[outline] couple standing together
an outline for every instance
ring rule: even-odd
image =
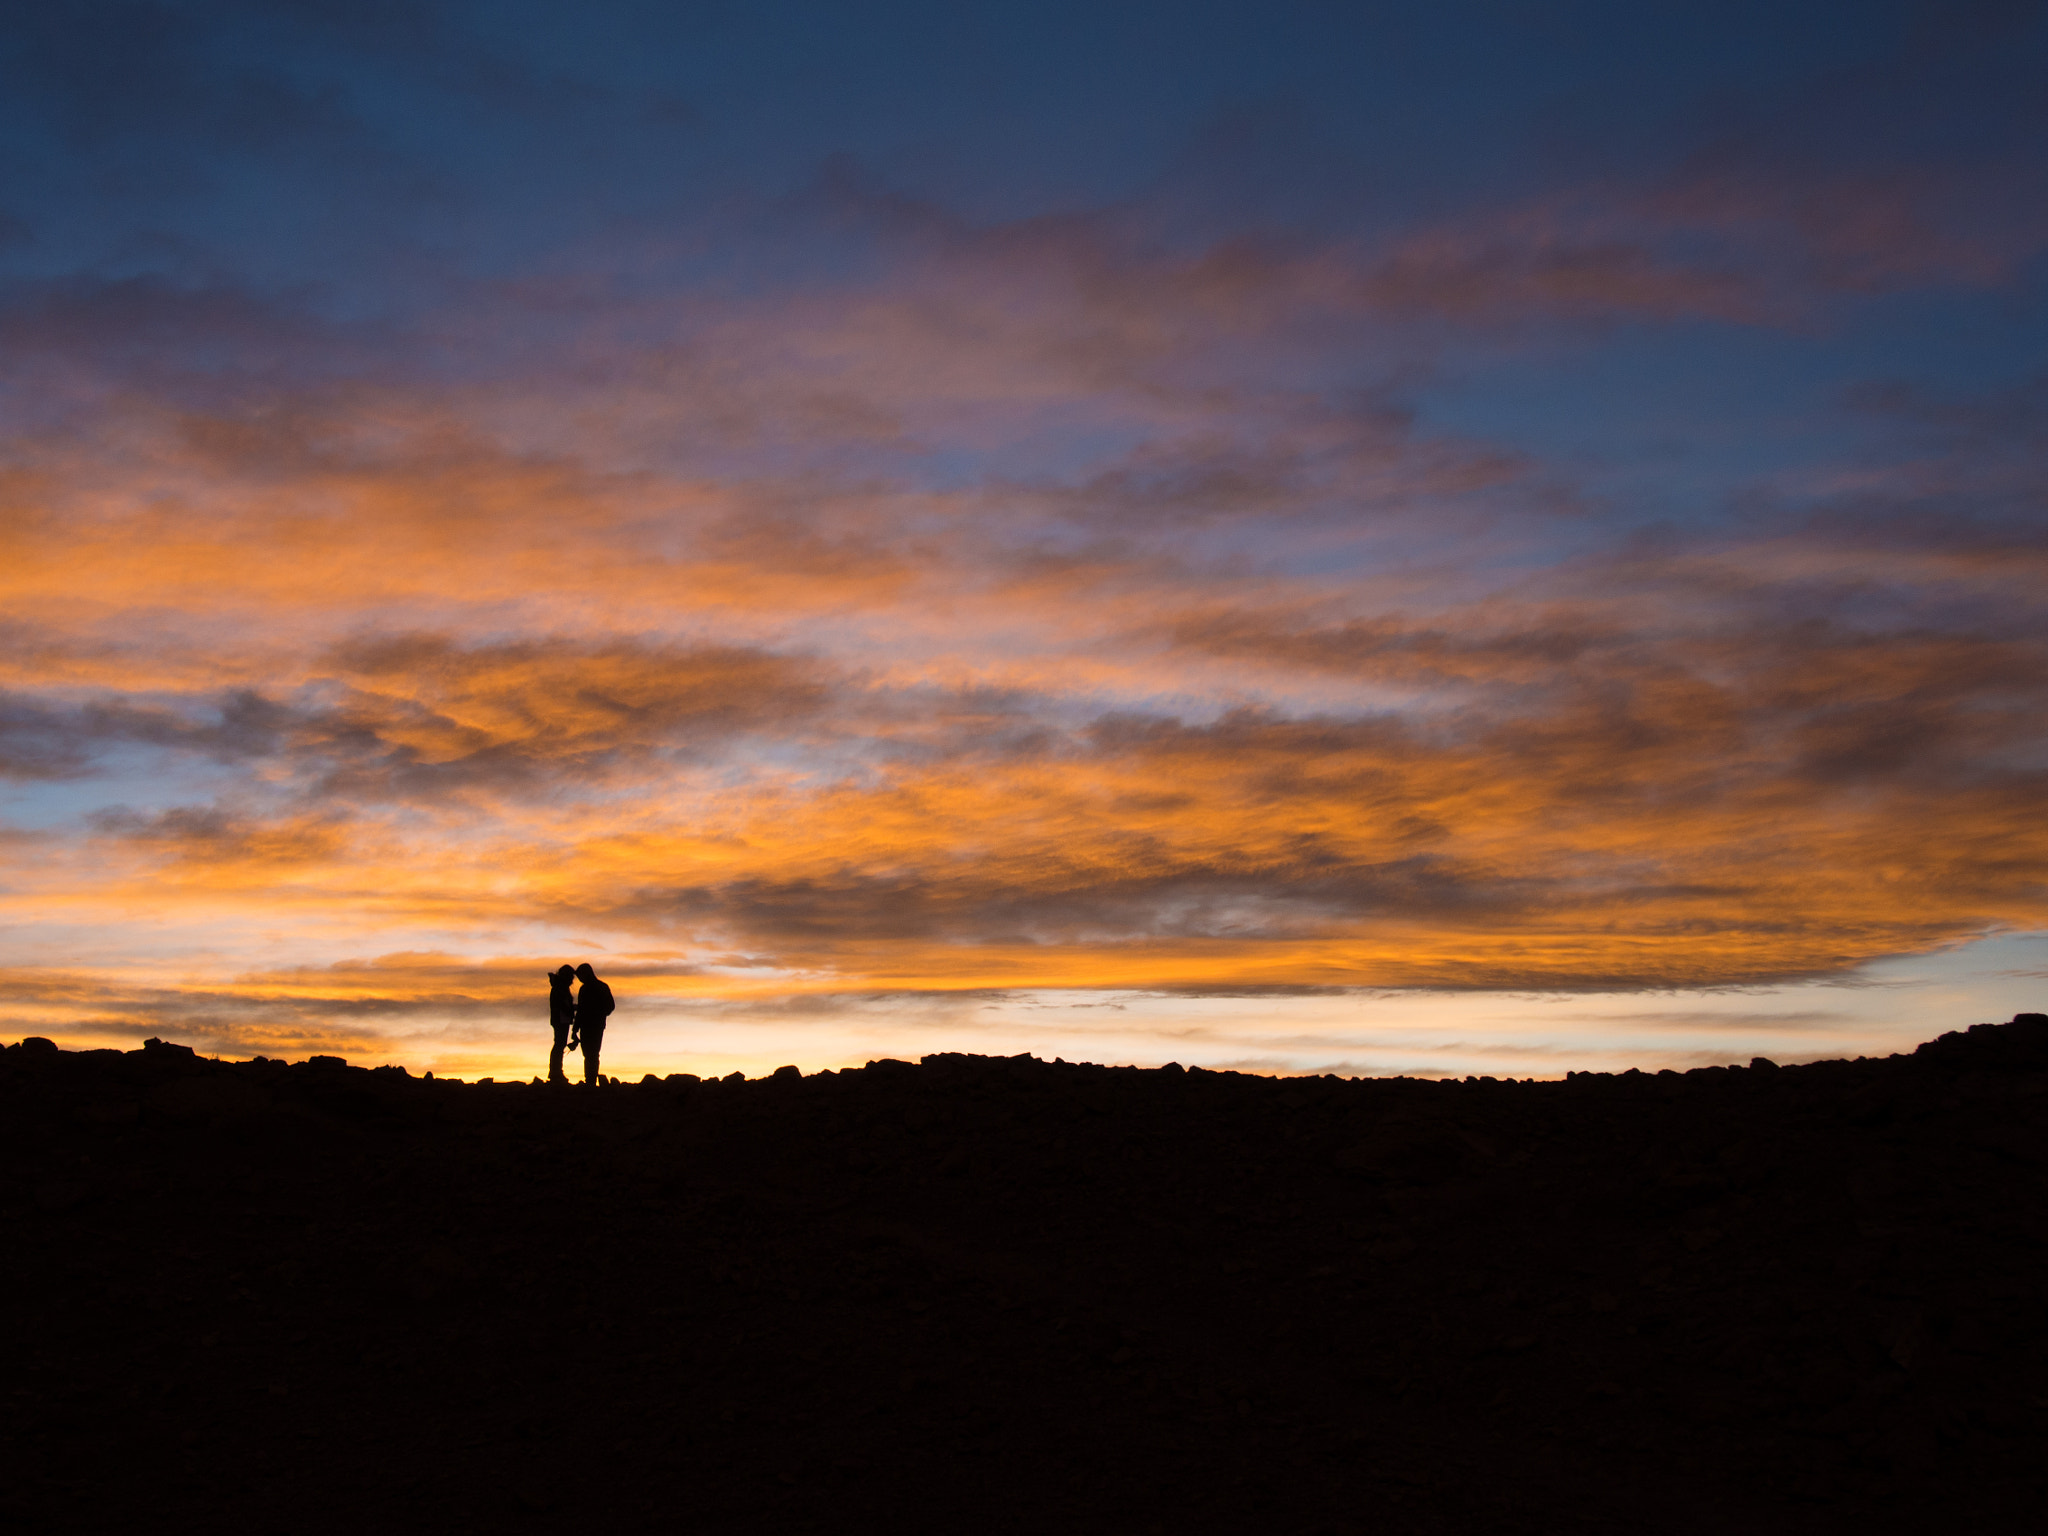
[[[606,1020],[616,1006],[609,986],[596,976],[589,963],[573,967],[566,965],[550,975],[550,1012],[554,1038],[550,1061],[549,1082],[567,1082],[563,1067],[564,1050],[581,1049],[584,1059],[584,1081],[588,1086],[601,1082],[599,1062]],[[571,982],[580,979],[582,987],[572,995]]]

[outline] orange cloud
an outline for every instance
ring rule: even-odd
[[[1622,540],[1528,456],[1424,428],[1386,398],[1306,390],[1223,355],[1311,316],[1395,308],[1746,315],[1759,300],[1612,232],[1526,211],[1413,236],[1381,256],[1243,248],[1148,265],[1081,229],[1017,230],[935,256],[929,287],[677,316],[585,378],[285,389],[261,401],[110,399],[87,424],[21,438],[0,497],[0,592],[7,616],[0,769],[25,797],[0,905],[42,961],[36,1004],[119,1033],[172,1020],[222,1042],[377,1038],[399,1018],[487,1033],[560,958],[624,955],[637,983],[694,1002],[1069,988],[1276,996],[1291,988],[1696,988],[1848,974],[1875,958],[2043,922],[2041,554],[1996,511],[2031,472],[1996,411],[1958,426],[1923,407],[1923,458],[1808,491],[1810,517],[1690,538]],[[946,451],[977,459],[971,477],[903,468]],[[1983,515],[1930,519],[1912,504],[1935,495]]]

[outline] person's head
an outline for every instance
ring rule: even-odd
[[[575,977],[575,970],[570,966],[565,964],[556,971],[549,974],[549,979],[553,987],[558,989],[566,988]]]
[[[594,970],[589,963],[585,962],[575,967],[575,975],[585,982],[590,982],[596,979]]]

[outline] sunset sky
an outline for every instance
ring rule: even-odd
[[[1264,1070],[1516,1074],[1881,1052],[2048,1000],[2048,6],[2021,3],[873,4],[84,2],[8,9],[0,74],[0,1035],[128,1047],[153,1034],[226,1056],[333,1054],[467,1076],[544,1071],[547,969],[588,958],[619,994],[608,1070],[752,1074],[957,1050]]]

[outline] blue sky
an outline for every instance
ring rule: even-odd
[[[892,1049],[890,1027],[964,1050],[1105,1010],[1148,1021],[1103,1048],[1162,1061],[1226,1016],[1207,1058],[1289,1068],[1457,1065],[1471,1019],[1531,1067],[1737,1048],[1653,1023],[1783,987],[1775,1054],[1830,1050],[1839,1015],[1900,1041],[1953,1025],[1918,1008],[2005,1008],[2021,966],[1988,960],[2048,928],[2042,692],[2048,7],[2034,4],[951,7],[93,3],[23,11],[0,36],[0,658],[0,923],[26,1027],[81,1040],[180,1030],[225,1053],[321,1048],[483,1072],[518,1057],[533,973],[588,952],[622,978],[621,1045],[667,1065]],[[1560,998],[1611,1023],[1561,1025]]]

